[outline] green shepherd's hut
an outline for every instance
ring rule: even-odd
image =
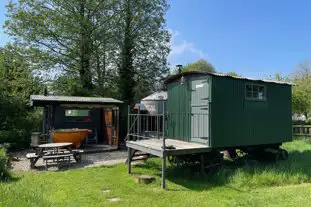
[[[257,80],[238,77],[233,77],[221,74],[196,72],[185,72],[169,77],[165,82],[168,94],[167,105],[168,122],[167,123],[167,137],[189,142],[195,142],[207,145],[212,148],[223,149],[234,148],[238,148],[246,150],[254,146],[259,146],[277,148],[284,142],[292,140],[291,84],[283,82],[267,80]]]

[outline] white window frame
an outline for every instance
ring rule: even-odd
[[[266,85],[258,84],[246,83],[245,86],[245,98],[246,100],[261,101],[266,101],[267,99],[267,89]],[[259,88],[262,87],[263,89],[264,95],[263,93],[263,97],[261,100],[259,97]],[[251,92],[252,96],[252,97],[249,97],[248,94],[248,89],[247,91],[248,86],[251,86],[252,90]],[[256,93],[258,93],[257,97],[253,97],[254,94],[254,87],[258,87],[258,92]]]

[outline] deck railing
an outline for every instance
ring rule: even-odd
[[[164,108],[164,102],[163,104],[162,113],[158,113],[154,115],[147,114],[145,113],[141,113],[140,109],[139,107],[137,113],[132,113],[130,107],[128,107],[128,131],[127,135],[126,140],[130,141],[132,140],[147,139],[154,138],[161,139],[163,140],[163,144],[162,148],[164,152],[165,150],[165,141],[166,135],[165,118],[166,116]]]
[[[293,131],[293,135],[296,136],[311,136],[311,125],[293,125],[292,127]]]
[[[142,112],[138,107],[138,111],[133,111],[128,107],[128,131],[127,135],[126,140],[130,141],[134,141],[144,139],[163,139],[164,143],[166,138],[177,139],[185,141],[194,141],[203,142],[207,144],[211,143],[210,142],[209,137],[210,128],[209,130],[209,120],[208,111],[202,106],[198,112],[167,112],[163,110],[159,113],[155,114],[150,114]],[[165,144],[162,144],[164,149]],[[164,103],[162,109],[164,109]]]

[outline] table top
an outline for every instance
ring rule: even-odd
[[[72,143],[68,142],[64,142],[60,143],[51,143],[38,145],[39,148],[57,148],[64,147],[68,147],[72,145]]]

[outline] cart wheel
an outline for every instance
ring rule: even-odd
[[[176,164],[176,157],[174,156],[168,156],[168,160],[171,165],[175,166]]]
[[[82,159],[81,158],[81,154],[79,153],[78,152],[75,156],[77,162],[80,163]]]
[[[282,149],[280,151],[280,158],[283,160],[287,160],[288,158],[288,152],[286,150]]]

